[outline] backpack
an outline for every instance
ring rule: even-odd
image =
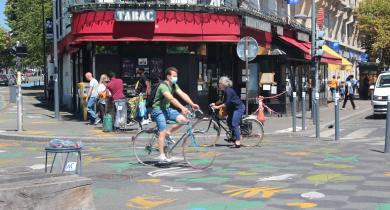
[[[161,82],[157,85],[154,86],[151,91],[150,95],[147,100],[146,105],[147,108],[151,108],[152,107],[155,100],[155,99],[157,92],[158,89],[161,84],[163,84],[169,87],[169,85],[164,81]],[[173,95],[176,91],[176,85],[175,83],[172,87],[172,93]],[[160,100],[162,99],[157,99]]]

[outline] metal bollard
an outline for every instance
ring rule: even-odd
[[[293,132],[296,132],[296,92],[293,92],[293,97],[292,112],[292,124]]]
[[[386,127],[385,144],[384,152],[387,153],[390,151],[390,95],[388,95],[387,98],[387,110]]]
[[[305,99],[306,95],[306,92],[302,92],[302,130],[305,130],[306,128],[306,106],[305,108],[306,103]]]
[[[339,93],[335,93],[334,103],[335,107],[335,140],[339,140],[340,138],[339,121]]]
[[[319,107],[320,109],[319,100],[319,94],[317,91],[315,94],[316,107],[315,108],[316,111],[315,111],[316,131],[316,138],[320,138],[320,123],[318,122],[320,122],[319,118],[320,120],[320,111]]]

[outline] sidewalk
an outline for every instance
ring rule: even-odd
[[[102,131],[101,125],[97,126],[91,125],[87,125],[85,121],[82,121],[81,116],[75,116],[71,113],[65,112],[60,112],[61,120],[59,121],[54,118],[53,106],[46,103],[43,99],[43,90],[23,89],[23,132],[16,131],[17,127],[17,108],[16,104],[9,104],[8,99],[8,87],[0,88],[1,95],[0,100],[0,109],[2,114],[0,116],[0,139],[19,140],[29,140],[46,142],[54,138],[62,138],[80,140],[91,142],[111,142],[116,141],[123,142],[130,141],[130,138],[138,131],[114,132],[106,133]],[[292,121],[291,117],[286,117],[276,118],[268,118],[265,124],[265,131],[266,135],[282,135],[287,133],[292,134]],[[357,106],[361,107],[357,110],[353,110],[348,103],[348,110],[340,110],[340,120],[358,115],[371,109],[370,101],[356,101]],[[320,113],[321,124],[321,128],[327,127],[334,122],[334,106],[332,102],[326,107],[321,107]],[[310,112],[307,112],[306,126],[308,131],[315,129],[310,116]],[[301,118],[297,118],[297,131],[301,130]],[[297,116],[301,116],[299,112]]]

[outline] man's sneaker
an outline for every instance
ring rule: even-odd
[[[168,163],[173,161],[169,158],[168,159],[165,155],[161,155],[157,158],[159,163]]]
[[[101,122],[101,118],[96,118],[95,123],[94,121],[94,125],[96,125]]]

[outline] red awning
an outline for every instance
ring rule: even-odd
[[[266,48],[271,48],[272,38],[272,33],[270,32],[262,31],[249,28],[245,27],[242,27],[241,30],[241,35],[242,37],[246,36],[250,36],[254,38],[259,44],[260,45],[265,47]]]
[[[74,14],[72,21],[72,33],[76,41],[102,41],[106,42],[119,41],[159,41],[182,42],[238,42],[240,35],[240,21],[238,16],[230,15],[214,14],[194,12],[170,11],[156,11],[156,21],[143,23],[137,22],[116,22],[114,18],[114,11],[89,11],[87,12]]]
[[[309,42],[301,42],[294,39],[290,37],[284,36],[279,36],[279,38],[288,43],[296,47],[305,53],[304,54],[305,59],[310,60],[311,60],[311,43]],[[341,65],[342,61],[341,59],[337,57],[325,52],[321,57],[321,62],[323,63],[336,64]]]

